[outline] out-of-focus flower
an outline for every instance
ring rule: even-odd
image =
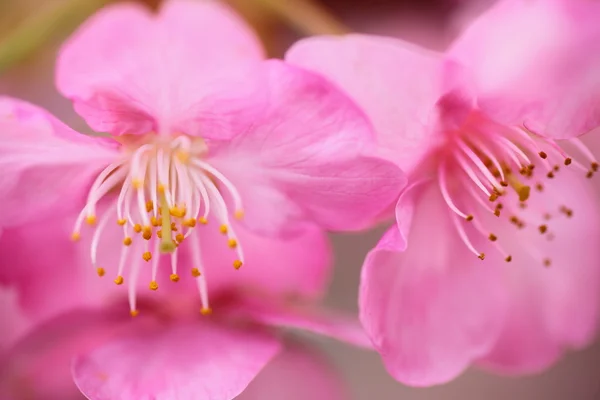
[[[94,129],[112,134],[112,138],[95,138],[78,134],[44,111],[32,105],[5,97],[0,101],[0,165],[5,189],[0,196],[0,224],[5,227],[24,225],[34,228],[47,215],[76,215],[72,238],[92,237],[89,246],[92,265],[101,277],[114,265],[115,284],[136,280],[145,262],[151,265],[150,289],[156,290],[161,253],[171,255],[171,281],[179,281],[179,263],[191,269],[193,277],[197,278],[204,312],[210,311],[200,251],[219,237],[231,248],[230,263],[238,270],[245,262],[243,246],[232,219],[240,219],[255,232],[282,237],[293,235],[314,221],[329,229],[359,229],[368,225],[394,199],[405,180],[400,170],[392,163],[370,154],[375,143],[369,122],[351,100],[320,76],[275,60],[263,61],[261,47],[247,27],[219,2],[168,1],[157,16],[134,4],[108,7],[88,20],[63,48],[58,59],[57,76],[58,89],[73,101],[76,109]],[[137,314],[135,284],[129,287],[131,314]],[[181,263],[181,254],[189,252],[189,263]],[[94,234],[87,232],[86,225],[96,226]],[[110,258],[120,253],[117,262]]]
[[[581,348],[592,341],[598,321],[600,215],[587,180],[598,170],[598,163],[576,136],[599,124],[600,7],[596,1],[502,1],[473,23],[444,56],[394,39],[359,35],[313,38],[298,43],[287,53],[287,60],[323,73],[346,90],[371,116],[385,153],[409,174],[412,184],[399,199],[396,209],[397,221],[365,259],[360,292],[361,320],[390,372],[397,380],[414,385],[429,385],[452,380],[473,362],[504,372],[523,373],[538,371],[553,363],[566,348]]]

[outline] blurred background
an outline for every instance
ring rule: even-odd
[[[281,56],[289,45],[299,38],[311,34],[357,31],[393,36],[412,41],[433,49],[443,49],[457,35],[464,24],[491,4],[491,0],[226,0],[253,25],[263,40],[270,56],[275,57]],[[416,389],[403,386],[388,376],[377,354],[358,350],[330,341],[314,342],[327,353],[348,384],[354,400],[481,400],[527,400],[532,399],[555,400],[600,400],[600,343],[584,351],[570,354],[552,369],[538,376],[515,378],[493,376],[478,370],[471,370],[450,384],[428,389]],[[89,130],[72,110],[69,102],[60,97],[54,88],[53,77],[54,60],[58,44],[85,18],[110,0],[0,0],[0,93],[22,98],[45,107],[74,128],[84,132]],[[336,272],[326,301],[330,306],[356,313],[356,300],[360,267],[366,252],[375,245],[384,229],[359,235],[333,235],[336,260]],[[150,7],[157,7],[161,0],[143,0]],[[587,143],[600,155],[600,143],[591,143]]]

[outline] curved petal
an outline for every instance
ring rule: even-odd
[[[19,302],[17,290],[14,286],[6,286],[0,284],[0,318],[3,322],[0,332],[0,353],[8,346],[11,345],[14,341],[25,333],[31,324],[31,322],[25,315]]]
[[[314,349],[295,343],[288,343],[284,351],[274,358],[239,397],[235,400],[278,400],[282,399],[291,400],[343,400],[349,398],[340,376],[336,372],[325,357]]]
[[[332,257],[330,245],[325,233],[315,226],[309,226],[297,236],[287,239],[275,239],[254,234],[242,225],[232,224],[239,244],[244,252],[244,266],[236,271],[231,265],[236,256],[234,251],[228,246],[226,237],[219,233],[217,225],[209,225],[195,228],[202,231],[198,242],[190,241],[190,245],[199,245],[205,265],[207,282],[210,293],[214,293],[241,290],[257,290],[268,295],[283,296],[319,297],[324,291],[328,283],[332,269]]]
[[[47,213],[59,215],[63,211],[75,206],[74,202],[80,199],[97,173],[117,157],[118,153],[104,142],[75,132],[43,110],[30,104],[10,98],[0,97],[0,185],[3,189],[0,193],[0,225],[6,227],[25,223]]]
[[[470,67],[479,92],[480,107],[500,122],[511,124],[524,124],[553,138],[566,138],[580,135],[600,125],[600,25],[597,20],[600,13],[600,4],[593,1],[567,1],[561,0],[531,1],[509,0],[500,2],[472,23],[450,50],[449,55]]]
[[[140,5],[124,4],[106,7],[95,15],[76,32],[59,53],[57,69],[57,84],[62,94],[74,101],[76,109],[94,129],[115,134],[144,134],[150,132],[169,134],[180,132],[216,139],[227,139],[247,128],[237,122],[247,120],[243,114],[255,115],[262,109],[260,81],[253,79],[255,64],[264,58],[260,43],[245,23],[226,6],[216,1],[171,0],[165,3],[159,14],[154,15]]]
[[[373,122],[380,144],[399,165],[409,174],[419,165],[423,157],[438,141],[434,127],[436,123],[435,105],[443,93],[443,72],[441,55],[395,39],[363,35],[350,35],[342,37],[318,37],[300,40],[286,53],[286,60],[322,74],[343,88],[366,112]]]
[[[204,320],[183,322],[159,327],[154,330],[137,331],[110,342],[75,360],[73,366],[73,375],[76,383],[82,392],[91,400],[138,399],[144,398],[167,399],[178,398],[216,400],[232,399],[239,395],[263,368],[280,350],[280,344],[274,337],[258,332],[215,325]]]
[[[255,122],[252,128],[226,145],[216,147],[209,161],[229,178],[240,191],[244,203],[246,224],[255,231],[272,233],[294,229],[296,221],[313,220],[327,229],[339,230],[360,229],[373,223],[373,219],[394,201],[405,183],[405,178],[401,170],[392,163],[371,155],[374,150],[374,139],[368,122],[360,110],[342,93],[321,77],[304,70],[274,60],[265,62],[264,69],[268,76],[269,109],[265,113],[265,117]]]
[[[508,224],[499,229],[498,238],[511,237],[510,241],[502,243],[513,256],[513,263],[504,267],[511,299],[510,310],[501,335],[495,346],[481,362],[488,367],[508,373],[528,373],[537,372],[549,366],[568,348],[581,348],[593,342],[598,328],[600,297],[600,247],[600,215],[591,185],[579,172],[563,168],[554,179],[544,182],[544,193],[533,193],[520,217],[526,224],[525,230],[517,230]],[[564,205],[573,211],[570,218],[559,211]],[[541,224],[547,226],[547,233],[541,234],[538,228]],[[545,212],[552,216],[549,220],[544,217]],[[545,260],[552,264],[544,267]]]
[[[393,226],[369,254],[363,267],[360,290],[359,303],[361,321],[391,375],[403,383],[418,386],[425,386],[447,382],[457,376],[474,360],[486,354],[494,344],[501,329],[507,301],[500,270],[496,265],[485,265],[466,249],[449,220],[449,212],[438,191],[430,186],[426,191],[421,187],[406,193],[399,203],[399,207],[409,207],[404,202],[417,202],[408,237],[408,247],[402,239],[398,226]]]

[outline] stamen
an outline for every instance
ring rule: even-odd
[[[466,220],[470,221],[474,218],[472,215],[468,215],[460,210],[458,208],[454,203],[448,191],[447,185],[446,168],[446,163],[444,162],[440,164],[438,172],[438,179],[440,190],[445,201],[448,206],[453,212]]]
[[[519,201],[524,202],[529,198],[530,193],[531,189],[529,185],[525,185],[518,180],[513,174],[509,174],[507,180],[508,178],[508,182],[515,191],[519,197]]]
[[[465,231],[461,225],[459,220],[457,219],[455,215],[452,215],[451,218],[460,237],[467,248],[480,259],[484,261],[485,255],[485,254],[481,252],[477,251],[468,238],[468,237]]]
[[[161,238],[160,249],[161,253],[171,253],[175,251],[176,247],[175,243],[172,239],[171,230],[171,223],[170,214],[166,211],[162,217],[162,231],[164,232]],[[159,196],[161,204],[161,208],[168,209],[168,206],[165,194],[161,193]]]

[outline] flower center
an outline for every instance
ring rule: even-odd
[[[538,232],[552,241],[553,235],[548,222],[555,211],[570,218],[574,211],[565,204],[557,204],[554,210],[534,210],[541,213],[544,223],[540,224],[532,219],[533,212],[524,213],[530,196],[543,195],[545,180],[553,179],[563,166],[580,170],[583,176],[591,178],[600,166],[590,151],[578,138],[564,141],[578,155],[577,159],[551,139],[538,134],[524,127],[509,128],[485,120],[480,124],[467,125],[456,132],[451,132],[451,139],[438,167],[438,184],[444,200],[451,212],[452,221],[463,243],[472,253],[482,260],[487,256],[477,248],[470,239],[466,226],[471,225],[476,233],[488,239],[508,263],[512,260],[512,255],[505,251],[497,235],[485,227],[486,214],[505,219],[518,230],[534,223]],[[551,265],[551,259],[536,254],[546,267]]]
[[[212,218],[218,222],[220,233],[225,236],[229,247],[235,251],[237,257],[233,260],[233,268],[238,269],[245,263],[242,248],[230,223],[230,214],[240,220],[243,216],[242,202],[239,193],[233,184],[221,173],[204,160],[208,149],[203,140],[180,136],[166,142],[138,144],[131,148],[124,144],[126,150],[122,159],[108,166],[98,175],[89,192],[86,203],[76,220],[72,238],[78,240],[84,222],[95,227],[90,248],[91,262],[100,277],[105,276],[105,270],[98,262],[99,243],[107,225],[111,219],[121,226],[123,234],[120,258],[114,282],[118,285],[124,284],[127,265],[131,316],[137,316],[136,299],[136,286],[142,262],[151,262],[151,280],[148,287],[152,290],[158,290],[157,277],[160,260],[157,253],[171,254],[171,281],[178,282],[178,256],[181,246],[188,242],[192,261],[191,274],[197,281],[202,304],[201,313],[206,314],[211,312],[199,245],[197,224],[206,225]],[[98,220],[96,213],[98,202],[108,197],[109,206]],[[232,214],[222,193],[230,195],[234,209]],[[115,188],[119,190],[118,197],[113,196]]]

